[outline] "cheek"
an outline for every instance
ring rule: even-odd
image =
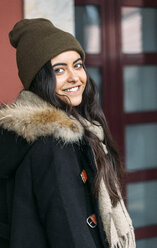
[[[57,78],[56,79],[56,91],[55,89],[56,93],[60,93],[59,92],[61,89],[63,85],[63,80],[61,80]]]
[[[84,72],[82,78],[82,80],[85,86],[86,86],[87,82],[87,75],[85,71]]]

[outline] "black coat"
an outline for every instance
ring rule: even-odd
[[[36,96],[31,93],[24,91],[13,108],[9,108],[1,110],[0,115],[0,179],[0,213],[0,247],[23,248],[60,248],[64,247],[73,248],[93,248],[108,247],[105,236],[98,208],[98,200],[93,194],[93,182],[96,172],[93,154],[87,140],[84,138],[82,126],[75,120],[70,118],[63,112],[54,108],[49,106]],[[97,225],[92,229],[87,222],[87,218],[94,214],[96,215]],[[83,181],[81,175],[83,169],[87,175],[87,181]]]

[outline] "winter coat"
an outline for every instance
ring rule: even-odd
[[[4,108],[0,110],[0,248],[64,248],[93,248],[108,247],[98,207],[98,200],[93,194],[94,179],[96,174],[96,168],[93,153],[87,139],[84,137],[84,130],[81,124],[75,119],[70,117],[63,111],[55,108],[44,101],[34,94],[28,91],[23,91],[13,105]],[[96,125],[93,131],[97,136],[101,135]]]

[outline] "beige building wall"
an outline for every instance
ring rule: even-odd
[[[74,34],[74,0],[45,0],[24,0],[24,7],[23,5],[24,11],[24,18],[46,18],[52,21],[53,24],[60,28],[73,34]]]

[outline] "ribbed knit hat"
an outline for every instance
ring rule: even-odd
[[[19,76],[25,89],[28,89],[33,79],[37,73],[46,62],[57,55],[65,51],[70,50],[74,50],[78,52],[84,61],[85,56],[84,52],[79,42],[75,39],[73,35],[69,33],[55,27],[49,20],[42,18],[35,19],[24,19],[16,23],[9,35],[11,45],[16,48],[16,56]]]

